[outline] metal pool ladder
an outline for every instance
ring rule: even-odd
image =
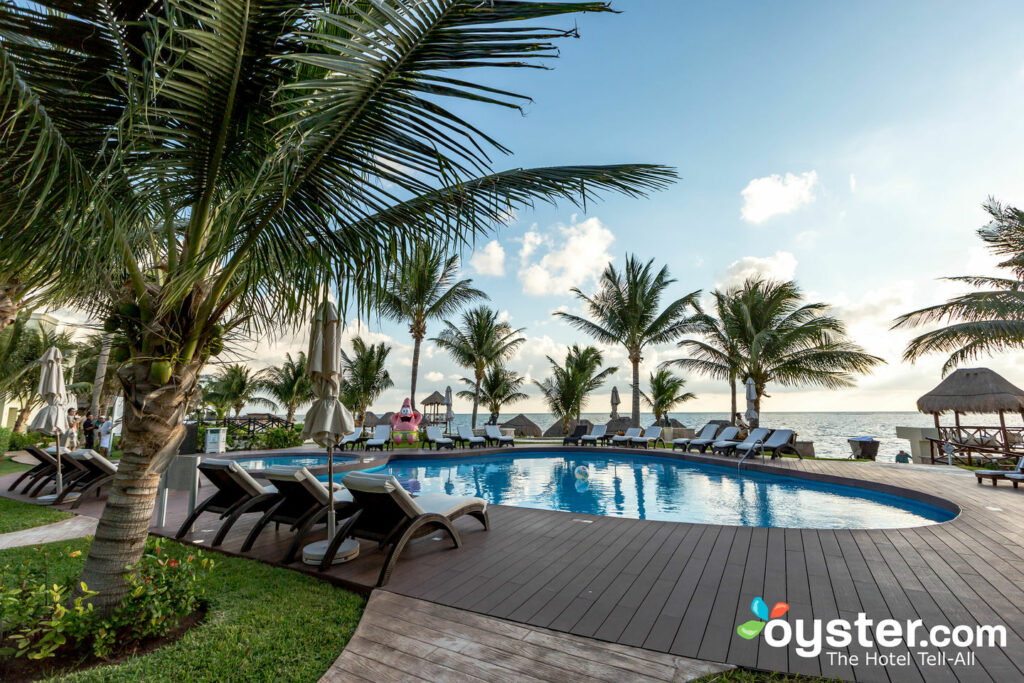
[[[755,441],[753,445],[741,459],[737,466],[738,471],[740,470],[745,459],[759,447],[760,447],[760,450],[762,462],[764,461],[765,456],[763,439],[758,439],[760,440]]]

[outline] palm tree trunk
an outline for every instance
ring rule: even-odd
[[[736,416],[738,412],[737,397],[737,390],[736,377],[730,377],[731,403],[731,409],[729,421],[735,426],[736,420]]]
[[[199,362],[179,369],[167,385],[155,385],[150,378],[150,363],[140,362],[121,369],[118,374],[124,389],[125,408],[120,442],[123,453],[80,578],[89,590],[98,592],[90,601],[101,614],[109,613],[127,593],[124,567],[136,564],[142,556],[155,503],[160,476],[174,458],[185,435],[184,419],[197,387]]]
[[[631,427],[640,427],[640,414],[639,365],[640,359],[636,357],[631,358],[632,368],[632,379],[633,383],[632,394],[632,404]]]
[[[477,423],[478,407],[482,375],[477,372],[474,390],[474,396],[471,425],[472,429],[476,429]]]
[[[32,410],[32,406],[30,405],[19,410],[13,428],[13,432],[22,433],[26,431],[25,427]]]
[[[98,415],[101,407],[101,400],[107,372],[110,352],[112,344],[112,334],[105,334],[102,339],[100,352],[98,357],[96,370],[93,387],[93,391],[90,406],[90,410],[94,415]]]
[[[411,377],[410,400],[411,404],[415,409],[416,403],[416,389],[422,336],[414,336],[414,347],[412,359],[412,370]]]
[[[294,423],[294,417],[296,410],[296,406],[293,404],[288,405],[286,421],[290,424]]]

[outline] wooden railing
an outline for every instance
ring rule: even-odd
[[[944,429],[940,429],[940,439],[929,438],[932,463],[948,463],[951,459],[954,464],[964,464],[971,466],[985,462],[995,462],[1001,466],[1012,467],[1020,457],[1024,456],[1024,450],[1003,448],[1001,442],[990,441],[991,445],[981,445],[976,437],[969,442],[956,441],[957,434],[952,427],[952,431],[944,433]],[[953,447],[952,453],[946,453],[944,447],[948,444]]]
[[[246,436],[250,437],[276,427],[290,427],[291,423],[284,419],[272,414],[263,414],[263,415],[235,417],[227,417],[214,423],[218,426],[229,427],[229,435],[235,433],[244,432]]]

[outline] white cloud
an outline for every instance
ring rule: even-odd
[[[533,229],[523,234],[522,241],[522,246],[519,251],[521,265],[525,266],[528,262],[530,257],[536,250],[540,246],[546,242],[545,237]],[[536,223],[533,227],[535,229]]]
[[[857,182],[855,174],[851,173],[849,176],[849,185],[851,193],[855,193],[857,189]]]
[[[506,309],[499,312],[498,319],[499,322],[508,322],[511,320],[511,316],[508,310]]]
[[[747,278],[758,277],[775,280],[790,280],[794,278],[798,261],[792,253],[784,251],[777,251],[773,255],[766,257],[747,256],[733,262],[726,270],[723,276],[719,279],[718,286],[729,287],[741,285]]]
[[[757,224],[761,223],[777,215],[790,214],[801,206],[815,201],[814,189],[818,181],[817,172],[813,170],[797,175],[788,172],[783,176],[776,174],[751,180],[741,193],[744,202],[741,213],[743,220]]]
[[[481,250],[475,251],[468,261],[478,275],[503,276],[505,273],[505,250],[497,240],[492,240]]]
[[[445,377],[444,373],[436,371],[431,371],[424,375],[425,379],[431,382],[438,382],[442,381]]]
[[[540,243],[532,239],[529,243],[524,239],[523,253],[528,244],[533,244],[522,264],[519,275],[525,293],[533,295],[566,295],[572,287],[581,287],[596,280],[612,258],[608,250],[615,238],[613,233],[602,224],[598,218],[592,217],[580,223],[574,222],[567,226],[562,224],[556,225],[553,233],[543,237],[542,242],[550,248],[537,262],[531,263],[529,257]]]

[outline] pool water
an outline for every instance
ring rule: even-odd
[[[956,515],[941,508],[897,496],[851,487],[746,470],[738,474],[736,468],[647,456],[604,455],[593,451],[426,461],[396,460],[374,471],[392,473],[411,493],[442,493],[477,496],[495,504],[652,520],[744,526],[833,529],[901,528],[926,525],[949,520]],[[586,477],[576,474],[580,466],[586,467]]]
[[[326,454],[321,455],[311,454],[309,455],[298,455],[266,456],[253,458],[237,459],[236,461],[243,469],[258,471],[273,466],[318,467],[327,467],[327,458]],[[333,459],[335,463],[352,460],[351,458],[335,455]]]

